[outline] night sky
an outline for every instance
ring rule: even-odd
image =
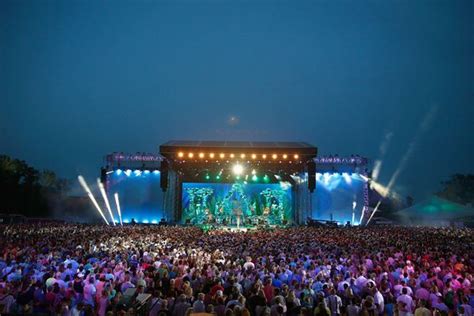
[[[378,180],[386,186],[397,169],[399,176],[392,187],[401,194],[411,194],[419,201],[440,188],[440,182],[452,174],[474,172],[473,132],[474,128],[474,10],[473,1],[263,1],[129,1],[16,1],[0,1],[0,152],[21,159],[40,169],[52,169],[61,176],[73,179],[80,173],[90,180],[97,176],[105,154],[114,151],[137,152],[157,152],[159,144],[172,139],[237,140],[291,140],[306,141],[318,146],[320,154],[359,155],[383,162]]]

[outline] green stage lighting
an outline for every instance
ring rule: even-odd
[[[255,174],[254,176],[253,174],[252,179],[254,182],[258,181],[258,178]]]
[[[216,180],[220,180],[220,175],[217,175],[216,178]]]
[[[209,174],[206,174],[205,179],[207,180],[211,179],[210,178]]]
[[[264,179],[263,177],[264,181],[265,182],[269,182],[269,178],[268,175],[265,174]]]

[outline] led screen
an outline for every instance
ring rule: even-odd
[[[282,182],[274,184],[260,184],[240,182],[234,183],[183,183],[182,205],[183,209],[182,216],[182,222],[193,224],[202,224],[211,223],[229,225],[256,225],[260,224],[277,225],[284,225],[293,222],[292,194],[291,185],[287,182]]]

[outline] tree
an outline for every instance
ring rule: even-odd
[[[2,193],[2,198],[0,204],[0,213],[18,213],[29,216],[46,216],[50,214],[53,206],[62,200],[68,188],[67,180],[59,179],[54,172],[46,170],[41,172],[30,166],[24,160],[14,159],[5,155],[0,155],[0,189]]]
[[[465,175],[461,174],[454,174],[446,181],[440,182],[443,186],[442,190],[436,193],[439,197],[458,203],[465,205],[471,203],[472,206],[474,203],[474,174],[468,174]]]

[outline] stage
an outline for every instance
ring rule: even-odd
[[[308,218],[345,224],[349,221],[353,226],[363,222],[368,203],[368,193],[366,165],[368,159],[357,156],[345,157],[317,157],[317,148],[307,143],[295,142],[240,142],[170,141],[160,146],[160,154],[135,154],[113,153],[106,156],[106,165],[101,171],[101,180],[107,192],[114,195],[122,208],[123,223],[128,223],[133,219],[142,224],[158,224],[162,219],[170,223],[231,230],[251,230],[257,227],[282,227],[305,224]]]

